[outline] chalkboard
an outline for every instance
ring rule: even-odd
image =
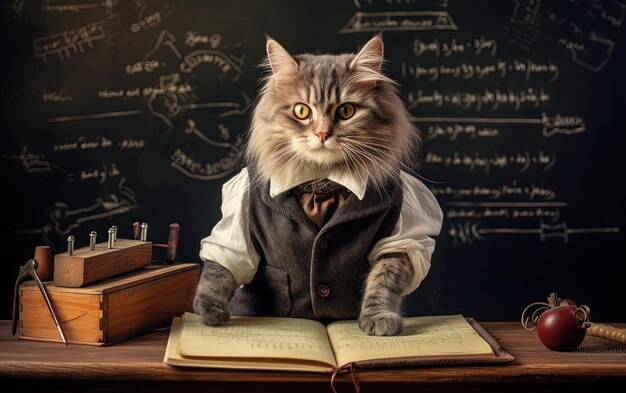
[[[33,256],[34,246],[49,243],[55,253],[65,251],[67,235],[76,236],[76,247],[86,246],[92,229],[105,242],[107,228],[116,224],[119,237],[132,237],[132,222],[148,222],[151,241],[166,242],[169,223],[178,222],[182,228],[177,260],[197,262],[200,241],[220,218],[221,186],[244,165],[241,158],[252,106],[258,90],[266,34],[274,38],[293,53],[336,53],[357,51],[375,33],[382,32],[386,51],[385,72],[399,83],[402,96],[424,138],[417,171],[441,204],[445,217],[428,277],[405,305],[408,314],[462,314],[482,320],[516,320],[527,303],[544,300],[551,291],[591,307],[594,321],[626,322],[624,240],[625,72],[625,1],[619,0],[552,2],[537,0],[487,1],[435,0],[271,1],[162,1],[158,0],[48,1],[4,1],[2,7],[2,120],[0,158],[3,202],[1,318],[9,318],[13,285],[19,266]],[[155,250],[155,259],[166,257]]]

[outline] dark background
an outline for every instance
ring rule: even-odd
[[[624,243],[625,59],[624,1],[387,1],[368,0],[340,1],[104,1],[4,1],[1,10],[2,113],[0,167],[3,202],[0,319],[10,319],[12,291],[19,266],[32,257],[35,245],[50,244],[55,253],[64,251],[68,234],[76,236],[78,248],[88,244],[88,231],[97,230],[100,243],[111,225],[118,225],[120,237],[131,237],[133,221],[148,222],[150,241],[166,242],[168,223],[181,223],[178,261],[197,262],[200,241],[220,218],[221,186],[243,165],[239,160],[261,71],[257,66],[263,56],[266,33],[293,53],[354,52],[376,32],[381,30],[386,47],[386,73],[396,81],[425,140],[415,170],[435,193],[446,215],[428,276],[407,303],[407,314],[462,314],[484,321],[515,321],[528,303],[545,300],[550,291],[591,307],[594,322],[626,322]],[[568,117],[559,125],[552,124],[557,116]],[[156,250],[155,259],[165,258]]]

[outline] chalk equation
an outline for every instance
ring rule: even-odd
[[[413,39],[413,53],[416,57],[427,56],[431,56],[435,58],[444,57],[450,57],[454,55],[459,55],[464,56],[471,55],[478,56],[484,53],[492,57],[496,55],[498,51],[498,45],[496,40],[492,38],[488,38],[484,36],[469,40],[460,40],[456,38],[452,38],[448,40],[442,40],[435,38],[425,41],[420,38]]]
[[[482,79],[493,77],[501,79],[522,76],[523,80],[529,82],[533,76],[544,76],[548,82],[553,82],[557,80],[559,76],[559,67],[549,59],[545,62],[539,63],[528,58],[526,59],[500,60],[490,63],[469,63],[465,62],[454,64],[450,64],[426,65],[418,63],[401,62],[401,72],[402,78],[406,79],[425,80],[429,82],[434,82],[440,79],[459,79],[463,80],[476,79]]]
[[[487,175],[497,169],[506,169],[521,173],[527,172],[532,167],[538,168],[542,172],[548,172],[555,164],[557,160],[555,153],[547,153],[541,150],[535,152],[531,152],[527,150],[508,154],[485,154],[478,152],[465,152],[455,151],[448,153],[438,153],[431,150],[427,150],[425,156],[425,163],[433,167],[447,167],[452,168],[465,169],[471,172],[479,171]]]
[[[515,179],[508,183],[504,184],[489,186],[479,184],[467,186],[434,185],[430,186],[430,190],[435,196],[439,196],[446,200],[445,204],[451,206],[476,206],[476,202],[451,202],[450,198],[457,200],[464,198],[483,198],[493,202],[505,198],[514,197],[518,200],[522,198],[528,201],[553,201],[557,196],[557,192],[554,188],[538,185],[531,181],[527,183]]]
[[[489,219],[502,219],[514,221],[528,219],[537,219],[546,220],[552,223],[557,222],[561,216],[560,208],[569,206],[567,202],[446,202],[445,205],[447,207],[445,217],[450,220],[469,219],[480,220],[484,222]]]
[[[421,89],[407,93],[406,103],[410,109],[415,109],[421,106],[431,106],[435,108],[450,107],[455,107],[460,109],[482,111],[482,110],[495,111],[501,109],[509,109],[516,112],[528,108],[540,108],[552,102],[552,94],[543,87],[533,87],[529,86],[521,89],[508,89],[508,90],[485,88],[478,92],[469,90],[461,91],[446,91],[438,89],[427,90]]]
[[[447,137],[450,141],[454,141],[460,136],[465,135],[471,138],[482,137],[493,137],[501,135],[500,129],[485,127],[476,127],[475,124],[512,125],[522,126],[527,125],[541,125],[541,135],[547,138],[558,135],[569,136],[579,134],[587,131],[587,126],[584,119],[575,115],[562,115],[559,113],[549,116],[543,111],[540,118],[486,117],[412,117],[412,121],[416,123],[434,123],[434,125],[428,126],[427,139],[431,140],[441,137]],[[445,123],[451,123],[449,126]],[[467,126],[465,123],[471,123]],[[444,123],[443,127],[440,123]]]

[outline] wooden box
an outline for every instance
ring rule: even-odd
[[[67,252],[54,255],[54,282],[55,286],[71,287],[75,288],[124,273],[142,268],[151,264],[152,258],[152,243],[137,240],[119,239],[114,244],[114,248],[108,250],[107,243],[98,243],[93,251],[86,247],[75,250],[74,254],[70,256]]]
[[[82,344],[103,346],[112,344],[160,326],[169,325],[173,317],[190,310],[198,281],[200,266],[194,263],[187,263],[164,266],[152,265],[136,271],[80,288],[57,287],[50,282],[45,284],[54,309],[70,344]],[[33,281],[27,281],[20,286],[20,338],[44,341],[62,341],[59,333],[40,292]]]

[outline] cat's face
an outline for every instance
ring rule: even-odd
[[[248,157],[256,162],[263,177],[270,178],[275,171],[297,171],[305,169],[323,177],[332,171],[348,171],[355,176],[374,179],[378,183],[397,172],[400,164],[406,158],[416,141],[417,134],[411,123],[392,81],[380,73],[383,56],[383,48],[381,38],[375,37],[366,44],[358,54],[328,55],[316,55],[306,54],[293,57],[275,41],[267,40],[268,62],[273,72],[267,79],[254,113],[248,148]]]

